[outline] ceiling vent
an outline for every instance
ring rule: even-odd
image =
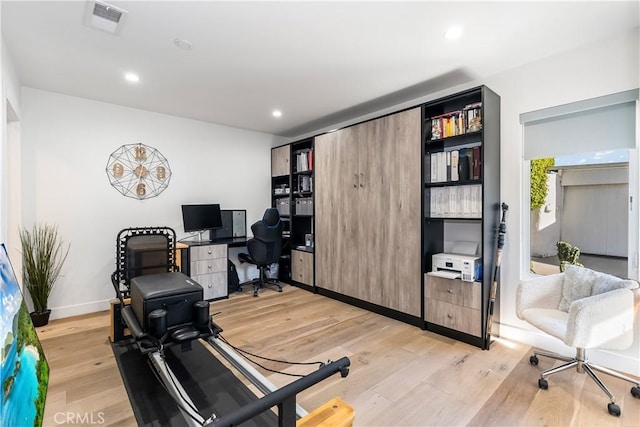
[[[118,34],[127,15],[127,11],[122,9],[100,1],[92,1],[87,3],[87,10],[85,15],[84,24],[97,29],[114,34]]]

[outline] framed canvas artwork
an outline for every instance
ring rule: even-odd
[[[41,426],[43,417],[49,376],[49,367],[31,319],[4,244],[0,244],[0,294],[2,301],[0,309],[1,369],[1,374],[2,391],[0,395],[2,425],[11,426]]]

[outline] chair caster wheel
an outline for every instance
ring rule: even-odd
[[[258,293],[254,293],[253,296],[254,297],[258,297]]]
[[[538,357],[534,355],[530,357],[529,361],[531,365],[537,366],[539,361]]]
[[[284,291],[280,288],[279,287],[278,292],[282,293],[280,292],[282,292]]]
[[[636,398],[640,398],[640,386],[635,386],[631,388],[631,394]]]
[[[546,379],[542,378],[541,377],[538,381],[538,384],[539,388],[544,390],[548,389],[548,382]]]
[[[614,403],[609,403],[608,406],[608,411],[611,415],[619,417],[621,415],[621,411],[619,406]]]

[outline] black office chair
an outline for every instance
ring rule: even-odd
[[[282,292],[281,284],[275,279],[268,278],[266,272],[271,264],[278,263],[281,254],[282,244],[282,236],[283,224],[276,208],[268,208],[264,214],[262,220],[255,222],[251,227],[254,237],[247,241],[247,247],[249,254],[241,253],[238,256],[241,263],[248,262],[257,266],[259,270],[259,277],[243,283],[240,285],[253,284],[254,297],[258,297],[258,290],[266,284],[272,284],[277,286],[278,292]]]

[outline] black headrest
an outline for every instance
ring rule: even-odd
[[[277,209],[275,208],[269,208],[265,210],[262,220],[267,226],[274,226],[278,224],[280,220],[280,217]]]

